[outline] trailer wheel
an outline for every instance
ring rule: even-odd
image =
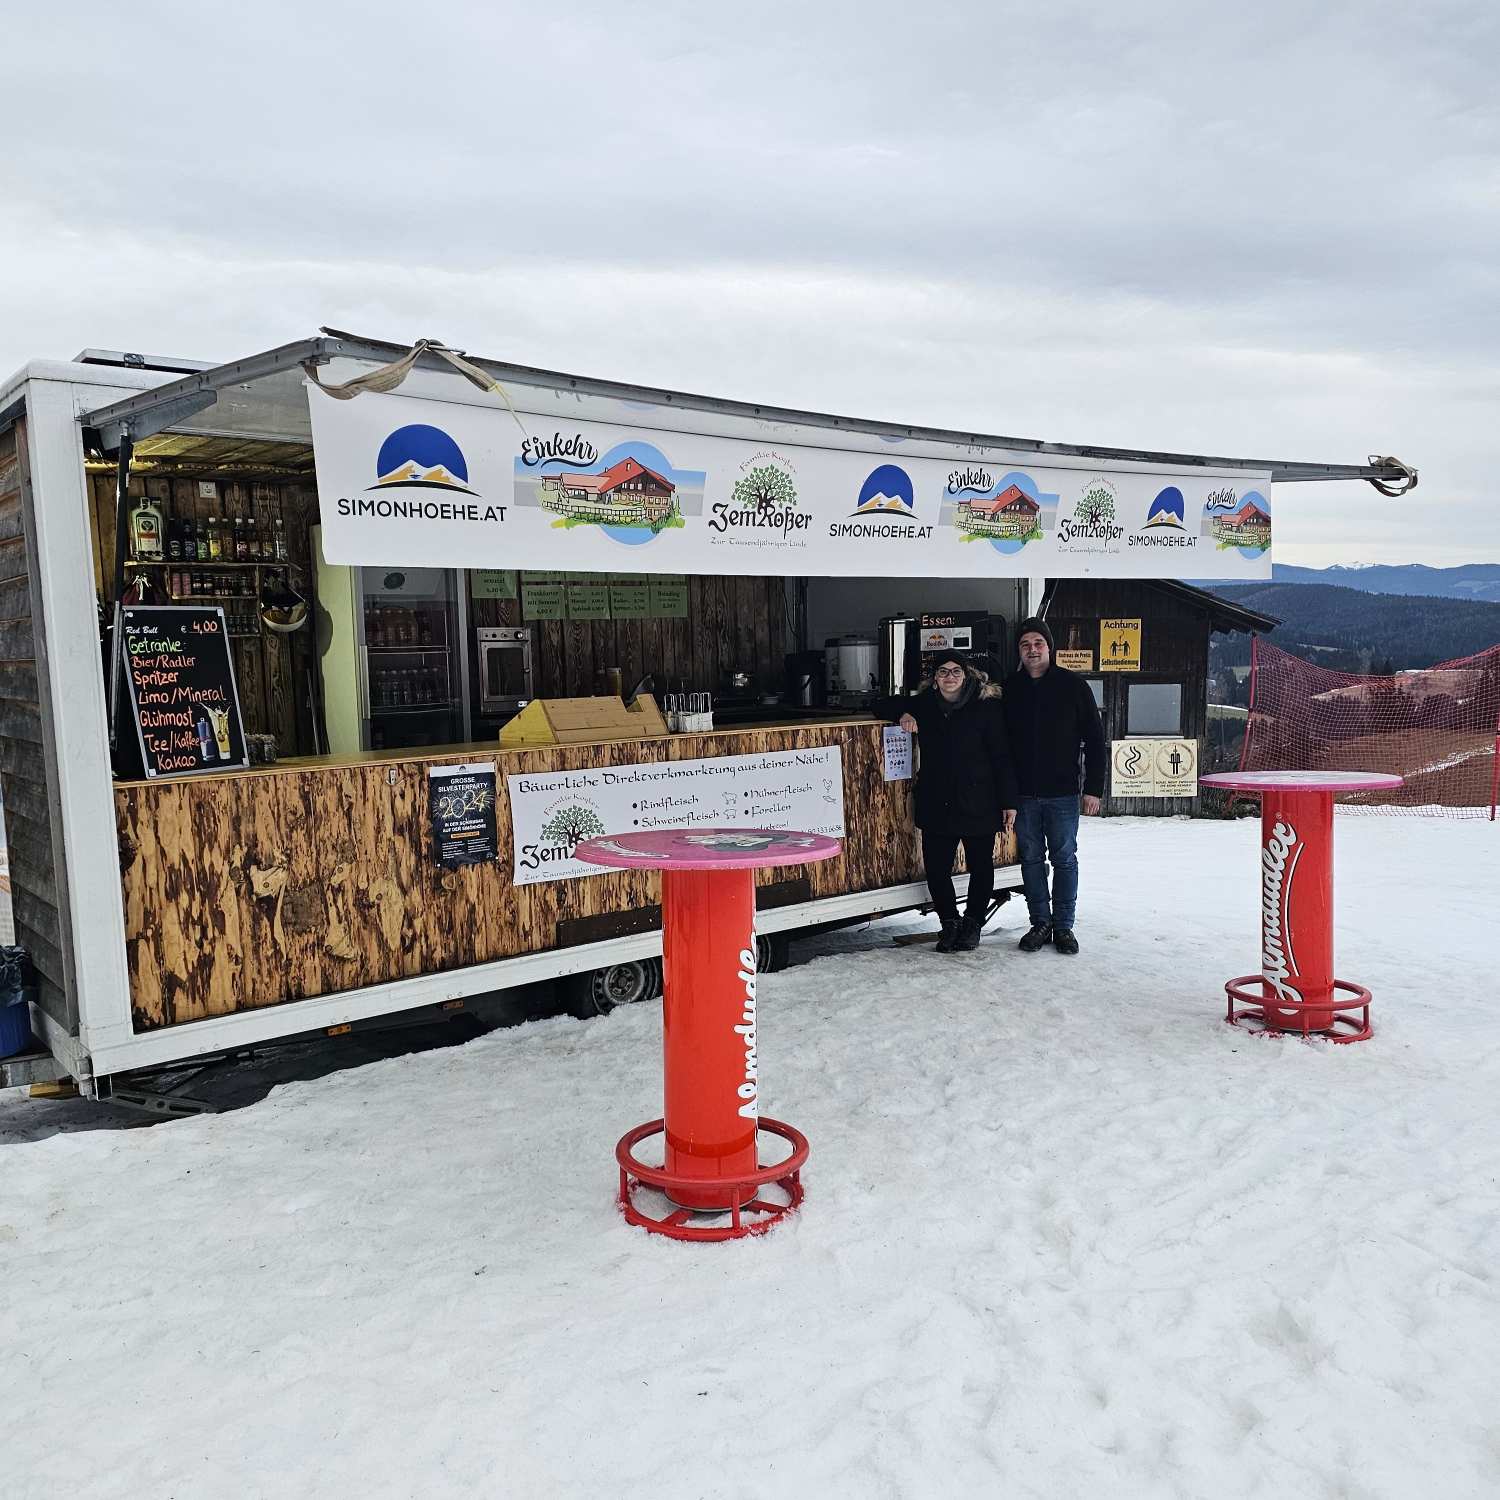
[[[784,932],[758,935],[756,939],[756,960],[758,973],[773,973],[785,969],[789,963],[790,947],[790,939],[788,934]]]
[[[579,1019],[608,1015],[619,1006],[657,998],[661,993],[661,964],[659,959],[649,958],[616,964],[570,976],[564,982],[568,1012]]]

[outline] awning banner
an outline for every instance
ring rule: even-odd
[[[325,558],[339,564],[738,575],[976,578],[1010,576],[1266,579],[1271,571],[1271,476],[1239,470],[1119,465],[954,444],[951,458],[904,452],[901,438],[839,433],[840,446],[824,445],[819,427],[769,427],[766,440],[674,429],[672,408],[620,401],[620,422],[566,421],[486,406],[375,392],[337,401],[308,387]]]

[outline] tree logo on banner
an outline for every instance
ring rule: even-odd
[[[606,828],[596,812],[591,808],[575,803],[558,808],[542,826],[541,837],[546,843],[567,846],[570,850],[583,839],[605,835]]]
[[[745,476],[735,483],[732,494],[734,502],[750,509],[761,512],[796,506],[798,499],[796,487],[789,472],[773,463],[757,464]]]

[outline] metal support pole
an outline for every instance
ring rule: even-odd
[[[110,626],[108,682],[109,734],[112,754],[117,749],[118,697],[122,665],[119,635],[120,610],[125,586],[125,564],[129,543],[128,488],[134,443],[127,427],[122,433],[118,452],[115,497],[115,559],[113,584],[113,614]]]

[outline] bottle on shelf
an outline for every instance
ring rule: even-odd
[[[251,523],[247,518],[236,517],[234,522],[235,532],[235,560],[244,563],[251,561],[250,552],[249,529]]]
[[[180,561],[182,557],[182,534],[181,523],[176,519],[171,519],[166,524],[166,554],[167,560],[173,562]]]
[[[272,551],[276,562],[287,562],[289,557],[283,517],[279,516],[275,519],[272,543]]]
[[[220,561],[222,556],[222,539],[219,520],[218,516],[210,516],[206,525],[208,557],[208,561]]]
[[[130,512],[130,546],[131,556],[138,561],[159,562],[163,559],[162,512],[149,496],[144,496]]]
[[[430,647],[433,643],[433,630],[431,617],[429,613],[425,611],[420,615],[419,632],[419,644],[425,647]]]

